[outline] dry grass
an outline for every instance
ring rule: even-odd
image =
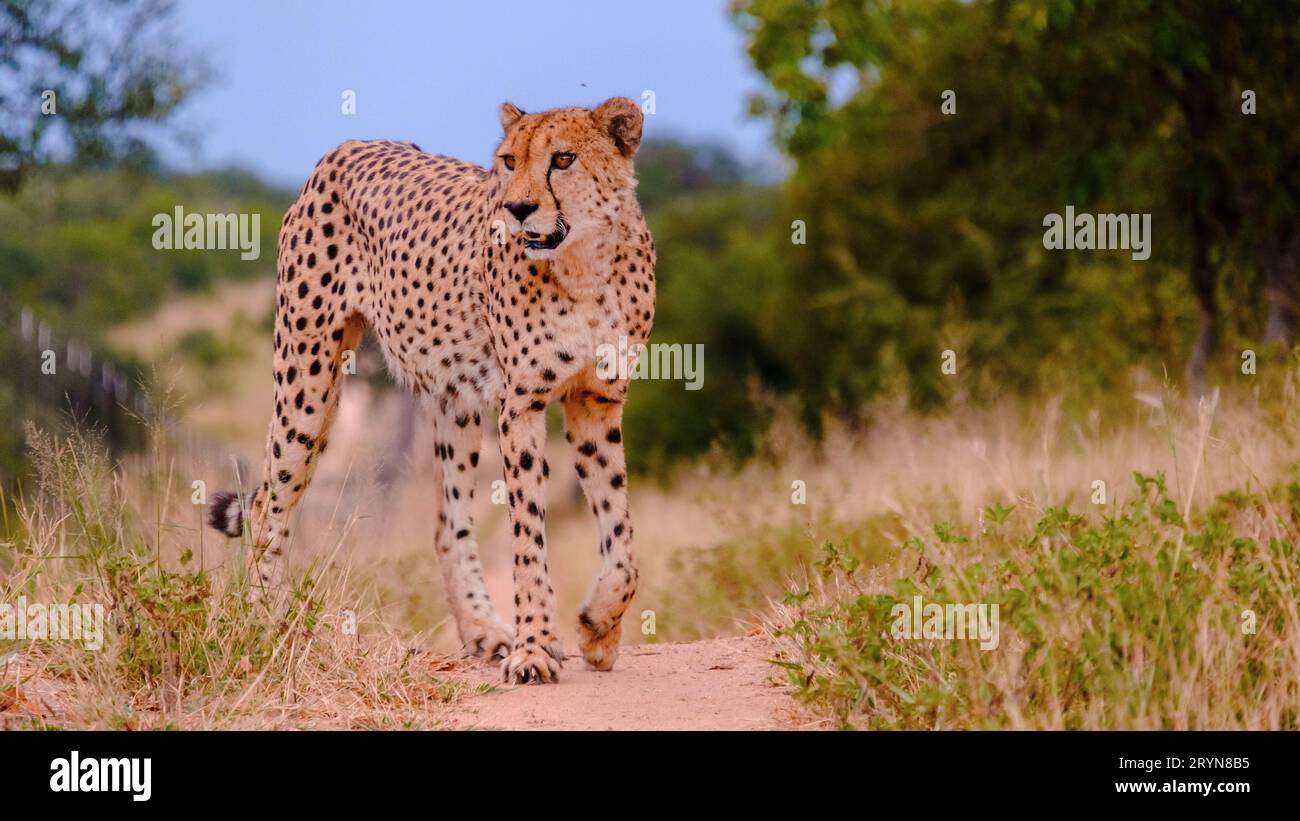
[[[1263,488],[1287,476],[1300,458],[1300,440],[1296,435],[1294,376],[1287,375],[1261,391],[1225,393],[1215,410],[1212,429],[1201,430],[1195,403],[1138,375],[1130,396],[1109,398],[1105,407],[1066,412],[1060,399],[963,408],[941,415],[922,416],[892,405],[876,408],[871,425],[856,431],[833,425],[819,446],[787,424],[769,436],[770,458],[735,472],[698,465],[680,472],[668,489],[633,488],[633,510],[640,558],[649,565],[638,604],[657,611],[661,637],[675,640],[743,631],[759,620],[768,600],[781,595],[788,578],[805,574],[826,540],[846,544],[871,563],[890,561],[913,533],[931,533],[936,520],[946,522],[968,537],[979,532],[988,505],[1016,506],[1019,515],[1037,517],[1058,506],[1080,509],[1094,522],[1136,499],[1133,473],[1163,474],[1180,508],[1197,510],[1232,489]],[[1091,504],[1095,481],[1105,481],[1107,506]],[[792,502],[796,480],[806,487],[806,503]]]
[[[378,433],[394,430],[400,405],[357,384],[295,528],[295,605],[286,621],[270,623],[242,602],[241,550],[201,530],[202,506],[193,504],[191,481],[226,487],[233,470],[222,454],[159,439],[153,452],[111,465],[86,438],[36,441],[43,481],[27,500],[0,586],[0,600],[98,601],[123,617],[99,654],[54,642],[30,644],[4,663],[0,715],[8,726],[145,727],[440,727],[468,695],[443,603],[427,501],[433,493],[427,426],[420,427],[399,484],[387,489],[375,480],[389,448]],[[963,726],[951,713],[917,715],[874,697],[876,678],[847,676],[848,657],[818,657],[812,637],[792,631],[815,601],[830,611],[859,596],[888,595],[899,580],[919,580],[954,597],[970,580],[929,578],[933,568],[957,569],[1034,552],[1036,525],[1055,509],[1071,505],[1087,527],[1152,500],[1129,481],[1133,471],[1168,476],[1168,496],[1189,523],[1230,490],[1273,500],[1233,510],[1232,526],[1262,544],[1293,537],[1269,491],[1300,461],[1289,378],[1271,404],[1238,394],[1206,415],[1170,396],[1144,390],[1110,417],[1095,412],[1076,425],[1053,401],[1039,408],[967,409],[936,418],[883,408],[866,432],[832,431],[819,447],[787,428],[773,432],[770,458],[734,472],[707,462],[683,468],[668,486],[636,485],[632,495],[644,584],[635,609],[656,611],[657,636],[627,630],[627,642],[736,633],[765,621],[823,690],[810,699],[838,721],[876,726]],[[1271,653],[1257,708],[1247,716],[1232,680],[1212,673],[1237,670],[1244,659],[1217,622],[1198,623],[1194,655],[1181,659],[1156,651],[1160,632],[1132,629],[1127,638],[1151,651],[1114,675],[1133,687],[1166,669],[1179,671],[1182,689],[1134,712],[1130,690],[1092,701],[1082,715],[1049,698],[1067,687],[1059,681],[1029,697],[1024,640],[1011,634],[998,654],[975,654],[942,642],[895,686],[927,693],[939,671],[958,674],[961,710],[980,726],[1169,726],[1175,708],[1194,726],[1280,726],[1293,719],[1294,686],[1278,688],[1277,672],[1300,682],[1295,607],[1277,612],[1275,597],[1259,605]],[[572,485],[563,442],[552,443],[552,560],[563,618],[571,620],[597,562],[594,524]],[[480,494],[480,538],[493,597],[509,619],[509,541],[505,508],[490,504],[486,478],[500,474],[494,444],[487,442]],[[1195,528],[1163,524],[1159,534],[1209,579],[1227,578],[1234,566],[1226,559],[1204,560]],[[1081,641],[1080,610],[1065,597],[1041,627],[1064,642]],[[848,573],[815,547],[829,540],[866,562]],[[1294,592],[1289,566],[1271,560],[1267,580]],[[1095,479],[1107,481],[1107,506],[1089,503]],[[792,578],[812,595],[779,603]],[[1004,524],[989,522],[989,507],[1015,508]],[[806,483],[806,504],[793,504],[791,483]],[[842,632],[842,621],[818,626]],[[971,700],[986,689],[998,697]]]
[[[963,435],[959,417],[935,421],[953,447],[913,433],[864,464],[894,466],[891,487],[908,487],[905,501],[884,493],[879,502],[899,520],[892,546],[865,552],[836,538],[794,572],[791,590],[768,610],[768,627],[797,662],[789,664],[791,683],[835,724],[875,728],[1160,729],[1296,729],[1300,722],[1300,579],[1295,575],[1300,526],[1295,383],[1288,376],[1268,405],[1253,397],[1195,405],[1143,395],[1134,421],[1114,431],[1063,428],[1049,403],[1038,431],[980,425],[999,432],[993,441]],[[971,641],[913,639],[894,634],[894,606],[917,595],[936,603],[1000,605],[1001,641],[997,650],[981,650]],[[1092,480],[1107,480],[1107,504],[1092,503]]]
[[[239,551],[214,565],[204,559],[195,507],[161,447],[146,470],[144,460],[113,466],[93,438],[78,434],[62,441],[33,432],[31,439],[40,477],[32,496],[19,503],[18,541],[2,547],[8,563],[0,580],[0,602],[99,604],[111,615],[100,650],[75,641],[38,641],[17,644],[0,671],[0,719],[6,727],[151,728],[437,727],[467,688],[457,673],[461,661],[426,649],[417,635],[392,628],[357,592],[350,562],[339,555],[350,524],[345,523],[329,554],[293,576],[291,607],[278,619],[247,603]]]
[[[1150,526],[1140,555],[1153,559],[1167,540],[1173,562],[1192,561],[1189,578],[1211,580],[1201,599],[1222,605],[1234,561],[1205,553],[1206,521],[1226,492],[1245,500],[1227,512],[1230,535],[1260,545],[1296,543],[1283,490],[1300,458],[1293,373],[1226,394],[1210,416],[1139,374],[1129,395],[1080,412],[1057,400],[921,415],[883,404],[861,430],[832,425],[822,443],[813,443],[788,422],[772,429],[765,457],[737,471],[710,459],[680,468],[664,486],[634,480],[631,499],[642,582],[625,642],[735,635],[765,623],[825,689],[809,696],[837,721],[875,726],[958,726],[958,713],[990,726],[1178,726],[1174,709],[1195,717],[1194,726],[1280,726],[1293,719],[1295,691],[1277,682],[1300,681],[1294,603],[1282,610],[1276,589],[1296,593],[1289,566],[1267,550],[1259,558],[1270,620],[1254,646],[1270,658],[1256,704],[1229,685],[1248,659],[1216,620],[1197,624],[1192,656],[1171,655],[1158,630],[1133,628],[1124,635],[1147,653],[1113,672],[1111,696],[1077,701],[1074,712],[1051,696],[1069,689],[1059,680],[1030,693],[1033,667],[1013,635],[998,653],[969,658],[951,646],[890,648],[920,671],[890,682],[911,694],[958,694],[944,712],[918,713],[883,699],[847,656],[819,657],[812,637],[792,632],[814,601],[838,616],[817,628],[843,630],[846,600],[895,593],[897,582],[955,586],[974,596],[963,569],[994,560],[1017,560],[1030,575],[1040,523],[1064,507],[1082,517],[1063,547],[1110,517],[1137,514],[1153,500],[1131,480],[1134,473],[1165,476],[1168,497],[1184,523]],[[258,478],[271,378],[260,342],[249,341],[247,358],[231,364],[239,390],[203,394],[180,416],[189,424],[148,454],[111,465],[85,440],[42,442],[45,483],[23,500],[14,543],[0,546],[0,600],[97,600],[146,626],[146,643],[117,631],[104,651],[91,654],[55,642],[29,645],[0,665],[0,718],[9,726],[159,727],[353,727],[438,726],[466,695],[433,548],[434,461],[428,424],[417,424],[413,442],[395,441],[403,401],[350,379],[330,443],[294,527],[295,619],[271,624],[241,602],[242,549],[202,529],[203,506],[192,503],[192,481],[201,480],[210,492]],[[548,445],[550,564],[563,624],[571,624],[598,562],[596,527],[578,492],[567,448],[558,437]],[[507,511],[488,497],[502,466],[489,425],[477,500],[479,540],[490,592],[503,618],[511,618],[511,561]],[[122,333],[120,341],[163,353],[202,316],[218,335],[236,332],[241,319],[188,306],[176,319]],[[1080,640],[1078,607],[1064,594],[1040,617],[1066,650]],[[1156,702],[1134,707],[1138,684],[1171,669],[1183,677]],[[654,610],[657,633],[644,636],[634,625],[643,610]],[[1106,482],[1107,505],[1090,502],[1096,480]],[[954,674],[961,687],[942,689],[936,671]],[[989,512],[1013,508],[1005,522],[990,522]],[[342,630],[349,612],[357,618],[357,635]],[[784,601],[792,583],[810,596]],[[829,541],[839,552],[832,562],[820,548]],[[805,489],[804,504],[793,500],[796,481]],[[861,564],[847,573],[845,555]],[[1178,585],[1159,590],[1176,599]]]

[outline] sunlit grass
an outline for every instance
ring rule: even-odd
[[[679,547],[647,586],[641,605],[656,609],[661,638],[688,638],[753,630],[760,622],[775,639],[796,695],[823,713],[829,726],[889,728],[1295,728],[1300,721],[1300,584],[1295,577],[1300,521],[1300,481],[1294,377],[1289,373],[1256,391],[1191,403],[1167,389],[1143,388],[1127,401],[1113,396],[1104,410],[1074,416],[1059,402],[1009,404],[1001,409],[968,408],[929,418],[901,412],[858,434],[834,434],[824,450],[794,451],[775,464],[750,469],[749,525],[741,523],[722,541]],[[999,604],[1001,639],[997,650],[980,650],[977,642],[899,639],[891,635],[893,605],[917,595],[928,603]],[[806,481],[807,505],[792,504],[788,482]]]
[[[5,674],[0,684],[0,720],[13,727],[61,726],[140,729],[157,728],[400,726],[413,714],[426,726],[438,723],[438,707],[458,699],[464,689],[447,658],[422,649],[417,637],[395,631],[365,601],[337,550],[300,565],[284,594],[288,606],[273,613],[251,603],[244,583],[243,542],[218,566],[205,566],[200,507],[193,504],[189,481],[179,482],[172,453],[155,431],[156,449],[149,459],[133,462],[137,476],[111,461],[97,437],[79,430],[59,437],[32,429],[28,436],[37,478],[29,493],[16,502],[17,521],[10,522],[11,541],[1,546],[0,601],[99,604],[109,615],[102,650],[67,641],[12,642],[0,650]]]

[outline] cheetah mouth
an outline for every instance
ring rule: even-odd
[[[557,220],[554,231],[548,234],[542,234],[535,232],[524,232],[524,245],[527,250],[553,250],[561,244],[569,233],[569,227],[566,220],[561,215]]]

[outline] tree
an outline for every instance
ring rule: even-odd
[[[746,171],[725,147],[712,143],[685,143],[676,139],[646,140],[637,153],[638,201],[647,214],[676,197],[714,188],[739,185],[747,179]]]
[[[1297,3],[1255,4],[1224,0],[1127,0],[1115,3],[923,0],[904,4],[855,0],[746,0],[734,6],[754,63],[770,84],[752,108],[773,118],[780,139],[799,165],[789,190],[813,230],[824,229],[805,253],[789,254],[791,297],[819,313],[857,349],[854,358],[880,370],[888,353],[914,374],[930,374],[938,324],[953,316],[971,347],[983,346],[982,362],[1001,356],[1002,379],[1028,376],[1025,365],[1120,316],[1125,341],[1097,341],[1113,352],[1124,343],[1168,357],[1167,324],[1191,313],[1196,326],[1186,359],[1189,384],[1199,393],[1221,324],[1222,274],[1234,273],[1229,305],[1253,311],[1239,333],[1294,340],[1300,147],[1295,129],[1300,25]],[[1069,204],[1081,210],[1152,213],[1158,240],[1152,261],[1137,266],[1112,258],[1044,255],[1037,245],[1042,217]],[[812,362],[824,394],[859,402],[883,379],[880,373],[855,374],[825,354]],[[1184,298],[1139,305],[1122,288],[1165,292],[1160,278],[1181,272]],[[1098,265],[1109,270],[1111,295],[1079,288]],[[1244,89],[1254,89],[1262,100],[1256,115],[1242,111]],[[941,94],[956,91],[956,116],[940,111]],[[1256,302],[1269,304],[1266,323],[1253,309]],[[920,385],[932,396],[942,385]],[[795,349],[802,362],[814,352]]]
[[[15,190],[31,166],[56,159],[88,164],[122,161],[147,162],[152,155],[145,137],[145,127],[165,120],[206,75],[202,63],[178,50],[169,30],[173,4],[167,0],[6,0],[0,6],[0,65],[8,75],[0,85],[0,190]]]

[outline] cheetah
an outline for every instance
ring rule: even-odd
[[[345,360],[369,325],[394,379],[431,410],[441,495],[434,543],[461,642],[473,655],[499,660],[504,681],[514,683],[556,682],[565,656],[547,564],[545,409],[560,401],[580,483],[598,523],[601,564],[578,617],[577,638],[585,662],[594,670],[611,671],[618,653],[622,618],[637,588],[621,420],[630,382],[597,368],[601,345],[641,345],[651,334],[655,304],[655,248],[635,194],[634,158],[640,143],[644,117],[637,103],[616,97],[592,109],[572,107],[530,114],[507,102],[499,108],[503,135],[490,168],[423,152],[411,142],[347,141],[321,159],[283,220],[277,255],[278,284],[274,344],[274,404],[261,483],[246,500],[229,493],[213,496],[209,524],[233,538],[246,533],[255,547],[250,575],[263,603],[283,587],[290,518],[323,452],[338,405]],[[497,617],[485,587],[472,512],[483,417],[495,404],[512,530],[515,619],[512,630]]]

